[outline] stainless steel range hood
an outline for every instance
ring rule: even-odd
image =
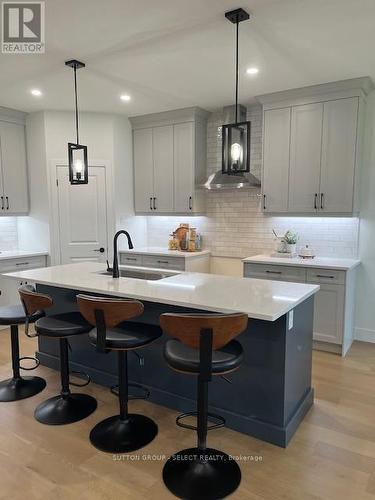
[[[244,174],[233,174],[231,175],[223,173],[221,169],[209,176],[209,177],[203,185],[204,188],[209,190],[218,189],[235,189],[257,187],[261,186],[260,180],[250,173]],[[223,109],[223,113],[224,117],[223,124],[235,123],[235,105],[231,106],[228,106]],[[246,108],[240,104],[238,107],[238,122],[246,121]]]

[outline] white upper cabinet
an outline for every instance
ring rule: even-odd
[[[152,129],[153,137],[153,156],[154,178],[154,192],[153,209],[159,212],[173,212],[174,204],[174,198],[173,185],[174,174],[173,151],[174,147],[173,138],[174,133],[173,126],[164,126],[162,127],[156,127]]]
[[[358,189],[363,137],[363,120],[366,97],[374,87],[369,78],[360,78],[345,81],[282,92],[258,97],[263,106],[263,179],[262,188],[264,213],[279,213],[331,215],[341,214],[349,216],[358,213]]]
[[[134,171],[135,195],[135,212],[151,212],[153,208],[153,199],[154,195],[153,184],[154,180],[153,167],[153,144],[152,129],[143,129],[139,130],[135,130],[133,136]]]
[[[319,191],[320,173],[322,129],[323,117],[323,105],[319,103],[309,105],[297,106],[292,108],[291,130],[291,137],[290,146],[291,150],[290,159],[289,182],[289,211],[306,213],[315,212],[317,205],[317,200]]]
[[[263,208],[265,212],[288,212],[288,184],[290,153],[290,130],[291,112],[290,108],[265,111],[264,117],[263,182],[262,180],[263,189]]]
[[[25,128],[23,124],[0,121],[0,215],[16,215],[27,214],[29,209],[27,170],[26,151]]]
[[[208,113],[198,108],[187,108],[185,109],[130,118],[133,127],[134,147],[135,209],[136,213],[168,214],[203,213],[205,209],[205,192],[197,187],[206,180],[206,124]]]
[[[174,125],[174,159],[175,171],[174,180],[175,208],[176,212],[187,212],[192,210],[193,194],[195,189],[194,182],[194,128],[193,123],[184,123]]]
[[[319,209],[328,213],[351,212],[353,208],[354,177],[356,158],[357,130],[357,120],[359,104],[357,97],[346,99],[342,99],[324,103],[323,135],[321,164],[320,201]]]

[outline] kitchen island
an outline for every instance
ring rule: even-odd
[[[158,324],[162,312],[245,312],[249,317],[248,329],[238,338],[244,348],[244,360],[240,369],[225,378],[214,377],[210,389],[210,412],[224,416],[228,427],[266,441],[285,447],[314,401],[311,383],[312,347],[314,296],[320,286],[303,284],[230,277],[210,274],[182,272],[158,279],[154,272],[151,279],[137,279],[130,277],[111,278],[101,263],[85,262],[6,274],[9,278],[22,279],[36,283],[38,291],[51,295],[55,303],[46,313],[53,314],[77,309],[76,294],[82,292],[97,295],[141,299],[145,307],[143,315],[137,319],[145,323]],[[195,406],[195,377],[187,377],[170,370],[163,358],[163,345],[166,339],[164,335],[158,341],[143,349],[141,363],[137,356],[129,356],[129,377],[131,382],[142,384],[149,388],[151,401],[182,412],[191,411]],[[98,354],[90,344],[87,336],[71,337],[71,369],[87,372],[95,383],[109,386],[117,382],[117,365],[114,353]],[[37,355],[43,365],[59,369],[58,344],[54,339],[40,337]]]

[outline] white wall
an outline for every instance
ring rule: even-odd
[[[375,90],[368,98],[365,132],[364,163],[361,175],[361,213],[359,247],[359,256],[362,263],[359,269],[357,287],[356,328],[356,337],[363,340],[375,342],[375,309],[374,305],[375,301]]]
[[[30,114],[27,119],[27,141],[30,185],[31,205],[30,216],[19,218],[18,227],[20,248],[35,249],[45,249],[52,251],[50,243],[51,222],[50,211],[50,178],[55,175],[55,161],[61,161],[67,163],[67,142],[75,142],[74,114],[70,112],[63,112],[48,111]],[[125,116],[97,113],[80,113],[80,142],[88,146],[89,162],[105,162],[112,172],[112,184],[111,189],[114,194],[114,202],[115,226],[118,228],[134,214],[133,208],[132,137],[129,120]],[[133,223],[131,229],[137,244],[144,244],[145,227],[142,223],[143,218],[137,223]]]

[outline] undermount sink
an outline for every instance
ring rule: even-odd
[[[162,279],[168,277],[173,276],[178,273],[163,271],[158,272],[156,271],[140,270],[136,270],[120,269],[120,277],[128,278],[139,279],[154,281]],[[101,271],[97,274],[112,276],[112,270],[107,270],[105,271]]]

